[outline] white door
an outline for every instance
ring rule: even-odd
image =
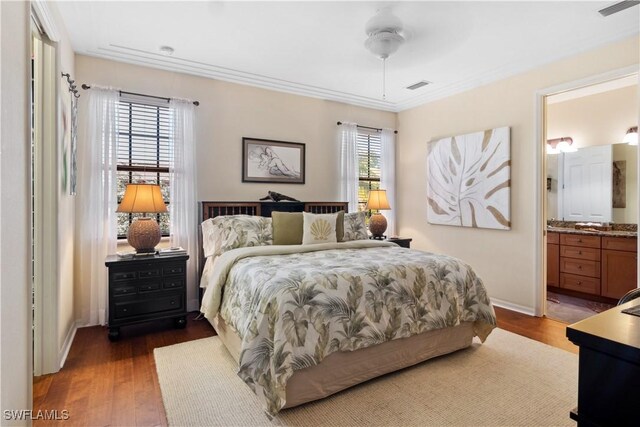
[[[563,189],[563,220],[570,221],[610,222],[612,218],[612,145],[581,148],[577,152],[564,154]]]

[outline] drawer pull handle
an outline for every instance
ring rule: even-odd
[[[125,308],[124,307],[123,312],[127,312],[127,309]]]
[[[578,239],[578,242],[581,243],[582,243],[582,239]]]
[[[577,284],[580,285],[583,283],[580,281],[579,280]]]
[[[171,302],[172,305],[175,305],[175,301],[173,299]]]
[[[582,266],[580,265],[579,264],[578,269],[582,269]]]
[[[583,253],[580,251],[578,251],[578,254],[580,255]]]

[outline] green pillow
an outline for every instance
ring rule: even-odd
[[[302,212],[292,212],[294,213],[274,211],[272,214],[273,240],[273,245],[298,245],[302,244],[303,234],[303,216]]]
[[[336,234],[337,240],[338,242],[342,242],[344,237],[344,218],[345,212],[341,210],[337,212],[336,229]]]

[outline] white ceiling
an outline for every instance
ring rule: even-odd
[[[82,54],[203,76],[391,111],[399,111],[478,86],[617,40],[638,34],[640,25],[640,7],[636,6],[606,18],[596,11],[615,2],[609,1],[524,2],[246,2],[175,2],[58,2],[57,6],[64,20],[75,51]],[[407,41],[387,62],[387,99],[382,101],[382,63],[364,48],[364,25],[377,9],[388,5],[403,23]],[[421,79],[434,83],[413,92],[405,88]],[[173,56],[162,55],[158,49],[162,44],[175,48]]]

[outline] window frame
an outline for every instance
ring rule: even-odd
[[[134,179],[134,173],[154,174],[156,183],[161,186],[163,176],[169,182],[170,166],[161,166],[161,142],[166,141],[169,145],[173,144],[170,132],[165,137],[161,133],[161,125],[163,118],[170,124],[171,118],[171,111],[168,105],[159,104],[156,100],[149,97],[148,101],[139,96],[134,99],[121,95],[118,104],[117,116],[120,125],[121,109],[129,109],[125,114],[128,116],[126,131],[119,125],[118,129],[118,149],[121,145],[121,138],[128,139],[127,148],[127,155],[128,163],[121,163],[119,155],[116,162],[116,184],[120,183],[122,171],[127,174],[125,184],[144,182],[145,180]],[[155,133],[138,133],[133,130],[135,118],[133,107],[134,103],[153,110],[155,115]],[[155,146],[155,165],[137,165],[133,162],[136,160],[135,151],[135,138],[148,138],[154,136]],[[127,213],[128,221],[127,231],[133,220],[138,214]],[[167,238],[170,234],[170,229],[165,231],[161,228],[161,236]],[[127,234],[118,234],[116,239],[121,240],[127,239]],[[161,213],[157,213],[154,218],[160,224]],[[169,209],[170,201],[168,196],[164,201]],[[117,195],[117,203],[121,203],[121,196]],[[139,118],[138,123],[143,122]],[[170,215],[170,208],[167,214]]]
[[[360,190],[361,183],[368,183],[367,187],[369,192],[374,189],[379,189],[381,178],[381,154],[382,144],[380,131],[376,130],[369,130],[361,128],[358,128],[356,142],[357,142],[358,164],[360,166],[361,159],[365,156],[361,156],[361,138],[366,138],[366,160],[367,164],[366,168],[367,174],[366,176],[361,175],[359,166],[358,170],[358,190]],[[367,198],[363,200],[360,197],[360,191],[358,191],[358,211],[364,211],[368,217],[370,213],[377,212],[365,209],[368,198],[368,193],[367,194]],[[379,171],[377,176],[372,176],[372,157],[378,157]],[[372,145],[377,144],[377,155],[372,155]]]

